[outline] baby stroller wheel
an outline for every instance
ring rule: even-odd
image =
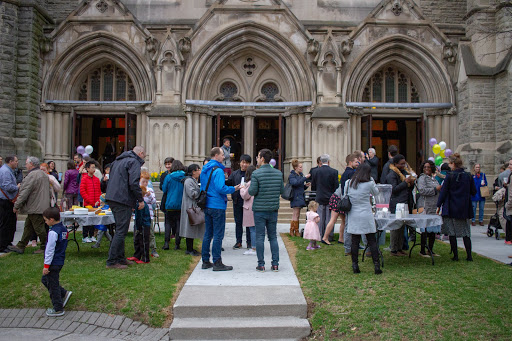
[[[490,226],[489,226],[487,230],[487,235],[488,237],[492,237],[494,234],[494,232]]]

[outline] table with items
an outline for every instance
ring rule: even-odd
[[[377,228],[377,240],[379,240],[380,235],[386,231],[391,231],[399,229],[405,225],[408,229],[409,233],[414,235],[416,237],[416,233],[420,234],[426,232],[441,233],[442,217],[438,215],[418,214],[408,214],[405,216],[397,218],[395,214],[389,214],[384,216],[380,215],[375,215],[375,220]],[[411,257],[412,251],[416,245],[421,245],[416,241],[419,239],[414,237],[414,243],[409,251],[409,258]],[[434,265],[434,259],[433,254],[428,245],[426,245],[431,257],[432,265]],[[384,260],[379,248],[379,250],[382,262],[382,266],[384,266]],[[363,254],[363,261],[364,259],[364,252]]]
[[[113,214],[77,214],[65,212],[61,212],[61,221],[64,225],[68,227],[68,231],[73,233],[73,238],[68,240],[74,240],[77,246],[79,252],[79,244],[76,238],[76,232],[80,226],[84,226],[103,225],[107,226],[115,223],[115,220]]]

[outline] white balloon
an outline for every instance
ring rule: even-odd
[[[90,153],[91,155],[93,151],[93,147],[91,145],[87,145],[85,148],[86,153],[90,155]]]
[[[441,150],[445,150],[447,145],[446,144],[444,141],[441,141],[439,144],[439,145],[441,148]]]

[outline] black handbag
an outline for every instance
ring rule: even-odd
[[[346,183],[347,188],[347,192],[346,193],[343,197],[338,200],[336,207],[337,210],[343,212],[349,212],[351,209],[352,205],[350,199],[348,195],[349,188],[350,186],[350,182]]]
[[[193,226],[199,225],[205,223],[205,217],[204,213],[200,208],[196,207],[191,207],[187,209],[186,210],[190,225]]]
[[[203,211],[206,209],[207,193],[211,179],[213,172],[219,167],[213,167],[213,168],[209,176],[209,177],[205,190],[201,191],[197,199],[196,200],[197,206],[203,210]]]
[[[293,198],[293,186],[289,183],[288,182],[284,188],[283,192],[281,196],[283,199],[291,201]]]

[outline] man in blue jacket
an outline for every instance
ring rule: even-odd
[[[214,147],[211,151],[211,159],[207,164],[203,166],[200,177],[201,191],[205,191],[211,174],[211,178],[207,192],[207,196],[205,214],[205,232],[202,245],[202,269],[207,269],[213,267],[213,271],[228,271],[234,268],[231,266],[227,266],[222,263],[221,254],[222,241],[224,236],[227,202],[227,194],[231,194],[240,189],[240,184],[234,187],[225,185],[224,167],[222,163],[224,156],[222,149],[218,147]],[[210,245],[213,237],[212,250],[212,254],[213,264],[210,260]]]

